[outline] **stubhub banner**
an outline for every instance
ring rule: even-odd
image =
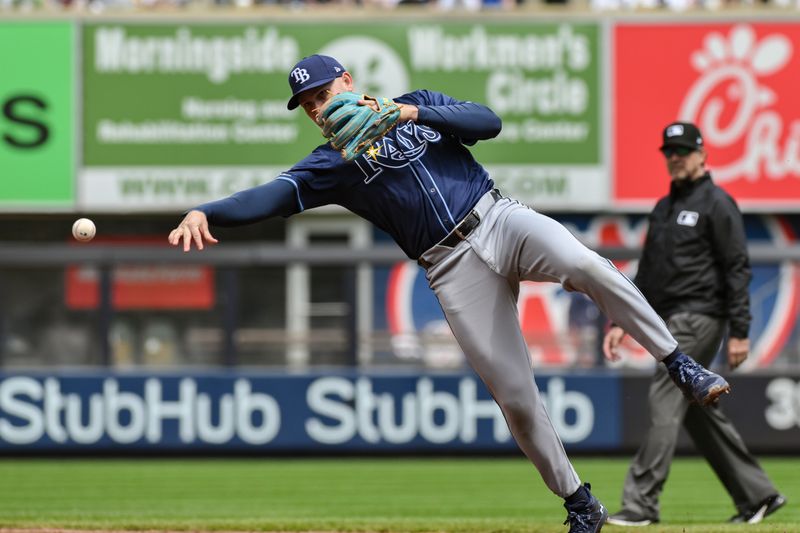
[[[445,374],[381,375],[357,373],[292,375],[228,373],[220,374],[92,374],[68,375],[28,374],[22,375],[0,374],[0,451],[180,451],[256,451],[271,452],[382,451],[502,451],[516,448],[501,412],[479,379],[471,374]],[[535,377],[552,419],[567,448],[613,449],[622,441],[619,423],[619,380],[612,376],[551,376]]]

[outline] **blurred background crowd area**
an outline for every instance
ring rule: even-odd
[[[330,7],[337,8],[344,7],[352,9],[428,9],[440,12],[457,12],[500,11],[540,9],[574,9],[604,12],[611,11],[658,11],[670,12],[786,8],[800,8],[800,0],[0,0],[0,13],[59,11],[99,13],[104,12],[166,11],[223,8],[233,10],[244,8],[266,8],[270,7],[298,10]]]

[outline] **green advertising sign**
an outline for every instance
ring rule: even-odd
[[[14,209],[73,208],[74,147],[74,116],[73,68],[74,30],[71,23],[17,23],[2,21],[0,25],[0,118],[0,207]]]
[[[183,206],[231,192],[235,186],[263,182],[298,161],[324,140],[315,125],[300,111],[287,111],[289,69],[303,56],[319,52],[337,57],[355,77],[357,89],[376,96],[396,96],[422,87],[442,92],[457,98],[485,103],[501,116],[504,126],[500,137],[471,148],[505,190],[537,199],[552,197],[553,201],[573,205],[577,199],[590,197],[597,203],[608,198],[599,129],[601,92],[599,29],[596,24],[533,23],[389,23],[377,24],[309,24],[157,25],[104,23],[86,25],[83,35],[84,95],[84,204],[98,208],[141,205],[143,209]]]

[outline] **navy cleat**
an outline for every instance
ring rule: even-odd
[[[568,516],[564,523],[570,525],[569,533],[596,533],[600,532],[608,517],[608,512],[604,506],[590,492],[591,487],[589,483],[585,483],[572,496],[568,498],[564,505],[568,512]]]
[[[724,378],[708,370],[688,356],[682,353],[677,353],[675,358],[667,366],[668,371],[671,378],[689,400],[704,406],[712,405],[718,402],[720,395],[730,393],[730,386]]]

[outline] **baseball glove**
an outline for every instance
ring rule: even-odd
[[[334,149],[340,150],[343,157],[347,160],[353,160],[363,154],[373,144],[379,140],[396,125],[400,115],[400,107],[389,98],[375,98],[367,95],[350,92],[344,92],[336,95],[325,103],[320,109],[317,122],[322,128],[323,135],[329,139]],[[370,105],[359,105],[358,100],[369,100],[374,102],[377,110]]]

